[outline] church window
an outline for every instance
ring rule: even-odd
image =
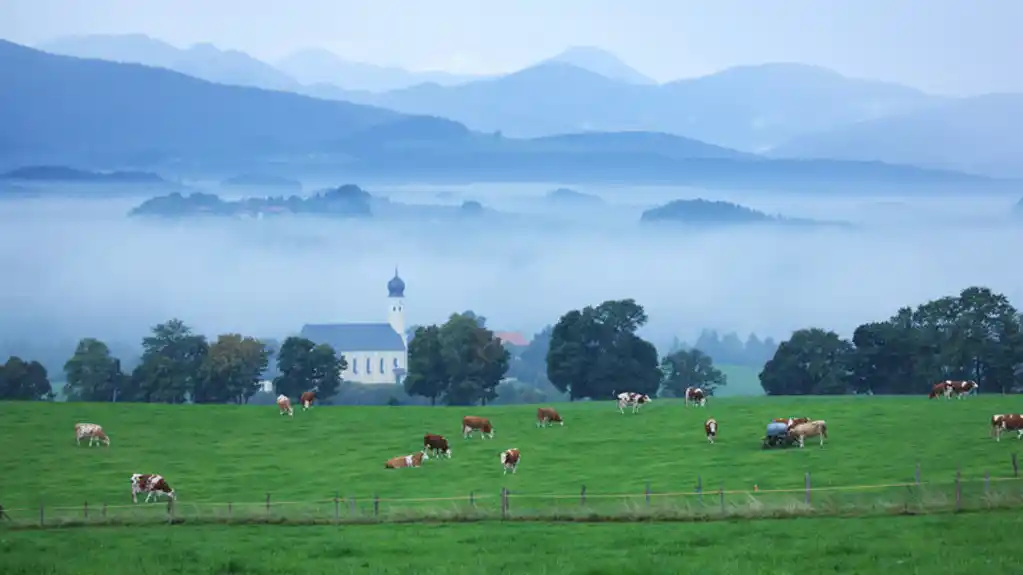
[[[352,363],[352,370],[353,374],[358,374],[358,360],[357,358],[353,358]]]
[[[365,364],[366,374],[370,374],[371,372],[371,362],[370,358],[366,357]]]
[[[399,362],[397,357],[393,358],[393,366],[396,370],[399,366]]]
[[[380,358],[380,372],[381,374],[385,373],[385,362],[384,358]]]

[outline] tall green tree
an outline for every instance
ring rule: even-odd
[[[714,367],[712,358],[698,349],[694,349],[677,351],[665,357],[661,363],[661,369],[664,374],[663,387],[677,397],[682,397],[687,387],[699,387],[708,395],[713,395],[716,389],[727,384],[727,378],[723,373]]]
[[[547,356],[547,374],[550,381],[558,390],[569,394],[570,401],[581,398],[611,398],[615,392],[630,391],[652,395],[657,393],[662,376],[656,350],[651,343],[637,336],[635,332],[648,321],[644,308],[631,299],[606,301],[595,307],[588,306],[581,310],[573,310],[562,316],[554,327]]]
[[[553,326],[547,325],[539,332],[535,334],[525,349],[521,351],[518,357],[510,360],[508,375],[521,381],[538,387],[548,385],[546,358],[550,345],[553,330]]]
[[[311,383],[318,396],[327,402],[337,395],[342,385],[342,373],[348,366],[346,358],[327,344],[321,344],[314,347],[309,354]]]
[[[408,354],[408,367],[407,374],[403,382],[406,393],[411,396],[419,396],[429,398],[432,406],[446,392],[450,384],[450,380],[445,362],[440,339],[440,327],[436,325],[421,326],[416,329],[414,336],[409,343]]]
[[[53,401],[54,395],[45,367],[37,361],[26,362],[19,357],[11,356],[0,368],[0,400],[34,400]]]
[[[278,370],[280,374],[274,381],[276,392],[291,397],[296,397],[306,390],[315,390],[320,398],[325,400],[337,394],[342,382],[342,372],[348,367],[347,360],[329,345],[323,344],[317,345],[309,339],[295,336],[286,339],[282,345],[278,354]]]
[[[262,342],[252,337],[244,337],[239,334],[226,334],[218,336],[217,342],[212,344],[199,367],[192,392],[192,402],[197,403],[245,403],[259,390],[261,374],[267,369],[270,352]]]
[[[186,401],[190,393],[197,388],[199,369],[209,349],[206,337],[195,333],[179,319],[174,319],[154,326],[151,335],[143,339],[143,353],[139,364],[133,371],[129,387],[123,399],[144,402],[182,403]]]
[[[830,395],[847,393],[851,389],[850,380],[852,374],[850,368],[853,351],[852,344],[841,338],[834,332],[816,328],[796,330],[789,340],[782,343],[772,359],[767,362],[759,376],[762,387],[768,395]]]
[[[117,358],[113,357],[107,344],[95,338],[85,338],[80,340],[73,355],[64,365],[66,381],[63,391],[67,401],[84,401],[95,402],[116,400],[115,394],[126,384],[126,376],[122,373],[120,362]]]

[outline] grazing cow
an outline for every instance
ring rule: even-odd
[[[714,443],[718,428],[718,424],[715,419],[711,418],[706,421],[704,426],[708,441],[711,443]]]
[[[301,394],[300,399],[302,406],[304,411],[310,409],[316,399],[316,393],[313,391],[306,391]]]
[[[812,421],[808,418],[802,417],[804,418],[777,418],[773,420],[773,422],[786,424],[787,428],[790,429],[794,426],[802,423],[806,423]]]
[[[1023,440],[1023,414],[1005,414],[1001,415],[993,415],[991,420],[992,428],[992,435],[994,435],[997,441],[1000,441],[1001,434],[1006,431],[1016,431],[1019,439]]]
[[[152,497],[156,496],[159,500],[159,496],[163,495],[173,500],[176,499],[175,492],[166,481],[163,476],[156,474],[140,474],[136,473],[131,476],[131,485],[132,499],[133,503],[138,503],[137,497],[139,493],[146,493],[147,495],[145,502],[149,502]]]
[[[443,436],[434,434],[426,434],[424,437],[424,452],[432,452],[434,456],[445,455],[451,459],[452,453],[447,440]]]
[[[702,407],[705,406],[706,400],[706,394],[700,387],[687,387],[684,394],[685,404],[687,407],[691,401],[693,405],[697,405]]]
[[[293,411],[290,400],[288,397],[282,394],[277,399],[277,405],[279,409],[281,415],[287,414],[293,418]]]
[[[934,384],[931,391],[928,396],[930,400],[940,396],[944,396],[946,399],[950,399],[952,389],[949,381],[945,381]]]
[[[617,406],[622,414],[624,414],[624,407],[631,407],[633,413],[637,413],[641,405],[648,403],[652,401],[648,395],[629,392],[624,392],[617,395]]]
[[[961,381],[955,381],[949,380],[945,382],[949,387],[948,395],[961,399],[964,395],[975,394],[979,392],[979,386],[976,382],[971,380]]]
[[[788,431],[789,435],[797,439],[801,449],[804,445],[804,438],[811,437],[819,436],[821,448],[824,444],[824,440],[828,438],[827,431],[827,426],[825,420],[817,420],[809,422],[801,423],[792,426]]]
[[[500,458],[502,464],[504,468],[504,474],[505,476],[510,468],[513,474],[516,472],[517,466],[520,460],[520,451],[516,448],[512,448],[501,453]]]
[[[564,421],[554,408],[546,407],[540,407],[537,411],[537,418],[536,427],[550,426],[553,422],[559,422],[563,427]]]
[[[464,416],[462,422],[463,438],[468,439],[471,435],[472,431],[477,430],[481,431],[481,439],[485,438],[488,433],[491,440],[494,435],[494,431],[490,421],[486,418],[475,416]]]
[[[88,438],[90,447],[96,442],[103,443],[109,448],[110,440],[100,425],[89,423],[75,423],[75,429],[76,443],[78,446],[83,438]]]
[[[424,452],[416,452],[416,453],[404,456],[395,457],[389,460],[385,464],[385,469],[395,469],[411,467],[421,467],[424,460],[428,460],[429,456]]]

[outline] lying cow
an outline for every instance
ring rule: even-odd
[[[1016,431],[1019,439],[1023,440],[1023,414],[1002,414],[998,415],[993,415],[991,422],[992,428],[991,432],[998,442],[1003,432],[1008,431]]]
[[[451,459],[452,453],[447,440],[443,436],[434,434],[426,434],[424,437],[424,452],[431,452],[434,456],[445,455]]]
[[[428,460],[429,456],[424,452],[416,452],[416,453],[404,456],[395,457],[389,460],[385,464],[385,469],[395,469],[413,467],[421,467],[424,460]]]
[[[314,391],[306,391],[301,394],[300,399],[303,409],[303,411],[310,409],[316,399],[316,395]]]
[[[74,427],[75,429],[76,443],[78,446],[83,438],[88,438],[90,448],[96,442],[104,444],[109,447],[111,441],[100,425],[89,423],[76,423]]]
[[[807,423],[811,421],[809,418],[802,417],[804,418],[779,418],[773,419],[773,422],[786,424],[787,428],[790,429],[794,426],[803,423]]]
[[[685,406],[689,406],[690,402],[694,405],[704,407],[706,402],[706,394],[700,387],[687,387],[684,394]]]
[[[564,421],[554,408],[546,407],[540,407],[537,411],[537,419],[536,426],[539,427],[549,426],[554,422],[559,422],[563,427]]]
[[[131,476],[131,484],[132,500],[134,504],[138,502],[137,497],[139,493],[146,493],[147,495],[145,502],[149,502],[151,498],[156,496],[158,500],[161,495],[165,496],[172,500],[176,499],[175,492],[166,481],[163,476],[156,474],[140,474],[136,473]]]
[[[288,397],[282,394],[277,399],[277,404],[281,416],[286,414],[293,417],[293,411],[290,400]]]
[[[714,443],[718,428],[718,424],[715,419],[711,418],[706,421],[704,426],[706,435],[709,442],[713,444]]]
[[[789,436],[798,440],[800,448],[804,447],[804,439],[807,437],[820,437],[820,446],[823,447],[825,438],[827,440],[827,426],[825,420],[815,420],[817,421],[806,422],[797,424],[788,429]]]
[[[942,396],[949,400],[952,392],[950,381],[945,381],[934,384],[928,396],[929,399],[933,399]]]
[[[648,395],[629,392],[624,392],[617,395],[617,406],[621,413],[624,414],[624,407],[631,407],[633,413],[637,413],[641,405],[648,403],[652,401]]]
[[[504,474],[505,476],[510,468],[513,474],[516,472],[517,466],[520,460],[520,451],[516,448],[512,448],[501,453],[500,458],[502,464],[504,468]]]
[[[485,438],[488,433],[491,440],[494,435],[493,427],[487,418],[475,416],[464,416],[462,422],[463,438],[467,440],[475,429],[481,431],[481,439]]]
[[[948,394],[957,398],[957,399],[961,399],[966,395],[979,393],[979,386],[976,382],[971,380],[963,381],[954,381],[950,380],[943,383],[948,384],[949,390]]]

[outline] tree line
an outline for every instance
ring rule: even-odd
[[[865,323],[855,329],[850,340],[842,337],[835,332],[817,327],[796,330],[779,348],[760,374],[761,385],[768,395],[821,395],[855,393],[890,394],[920,394],[928,392],[933,384],[948,379],[977,381],[981,390],[1006,393],[1017,391],[1023,383],[1023,317],[1005,296],[984,287],[968,287],[958,294],[928,301],[915,307],[902,307],[887,320]]]

